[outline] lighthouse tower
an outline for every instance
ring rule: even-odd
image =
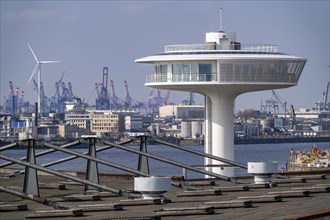
[[[220,31],[214,32],[206,33],[206,44],[180,45],[171,45],[165,46],[165,51],[159,54],[145,57],[135,60],[136,63],[148,63],[154,65],[154,73],[147,75],[145,85],[154,88],[171,90],[186,91],[199,93],[205,96],[205,122],[206,126],[205,143],[205,153],[210,154],[230,160],[234,160],[234,139],[233,135],[234,107],[234,100],[239,95],[248,92],[284,88],[296,86],[307,59],[278,52],[276,45],[253,44],[242,44],[236,40],[236,33]],[[205,159],[205,165],[212,165],[206,170],[228,176],[234,176],[233,168],[214,166],[215,165],[221,165],[221,162]]]

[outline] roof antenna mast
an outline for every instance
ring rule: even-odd
[[[224,31],[222,29],[222,8],[220,8],[220,32]]]

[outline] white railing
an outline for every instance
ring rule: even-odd
[[[197,51],[214,50],[238,51],[257,52],[271,53],[279,51],[278,50],[278,46],[276,45],[260,44],[250,44],[234,45],[230,45],[230,49],[224,49],[228,46],[227,45],[211,44],[184,44],[180,45],[166,45],[165,48],[165,53],[174,52]]]
[[[242,44],[240,50],[245,51],[262,52],[277,52],[278,50],[278,46],[276,45],[259,44],[258,44]]]
[[[215,74],[210,73],[204,74],[206,73],[202,73],[196,74],[198,73],[192,74],[158,74],[152,73],[154,74],[148,74],[146,77],[146,83],[162,83],[181,82],[204,82],[217,81],[217,75]]]

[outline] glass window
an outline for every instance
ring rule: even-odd
[[[184,77],[184,81],[191,81],[189,80],[190,72],[190,65],[188,64],[184,64],[183,67]]]
[[[211,81],[211,64],[199,64],[199,71],[200,77],[202,77],[201,81]],[[203,74],[202,76],[200,75]]]
[[[211,64],[199,64],[199,73],[211,73]]]
[[[198,65],[196,64],[191,64],[191,73],[198,73]]]
[[[182,65],[180,64],[173,64],[172,67],[173,76],[171,77],[173,77],[172,80],[175,81],[181,81],[182,79]]]
[[[160,73],[167,73],[167,65],[160,65]]]
[[[172,69],[173,69],[173,73],[176,74],[181,74],[182,72],[182,65],[180,64],[173,64]]]
[[[183,68],[184,72],[184,74],[189,74],[190,72],[190,65],[188,64],[184,64]]]
[[[198,64],[191,64],[191,77],[192,81],[197,81],[198,77],[197,79],[198,69]]]

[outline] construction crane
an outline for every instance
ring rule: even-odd
[[[100,95],[101,99],[100,99],[102,107],[102,110],[109,110],[110,108],[110,102],[108,92],[108,67],[103,67],[103,75],[102,82],[100,90]]]
[[[168,105],[169,96],[170,94],[170,90],[168,90],[165,97],[164,98],[163,104],[166,105]]]
[[[148,114],[153,115],[157,114],[159,110],[158,107],[159,109],[159,104],[157,103],[159,103],[158,99],[160,99],[157,97],[160,97],[160,91],[161,90],[157,89],[157,96],[154,95],[154,93],[155,89],[153,87],[150,91],[148,98],[147,113]]]
[[[98,83],[95,83],[95,93],[97,100],[99,98],[99,94]]]
[[[287,107],[287,102],[273,90],[272,89],[272,93],[278,103],[280,103],[284,111],[285,117],[286,119]]]
[[[295,130],[296,126],[296,115],[295,110],[293,105],[290,105],[290,118],[289,125],[289,129],[294,130]]]
[[[13,96],[14,94],[13,84],[12,81],[9,81],[9,96]]]
[[[130,109],[132,105],[132,99],[129,94],[128,85],[127,81],[125,79],[124,83],[125,93],[125,107],[126,109]]]
[[[125,104],[124,105],[125,101],[116,96],[114,85],[114,84],[113,80],[110,80],[111,96],[112,105],[112,109],[116,110],[120,110],[120,109],[124,108]]]
[[[72,101],[73,97],[73,93],[72,86],[71,82],[68,82],[68,100],[71,101]]]
[[[326,89],[324,93],[324,101],[325,111],[329,111],[330,109],[330,102],[328,102],[329,88],[329,80],[326,84]]]
[[[102,83],[95,83],[96,97],[96,109],[99,110],[109,110],[110,108],[110,100],[108,90],[108,67],[103,67],[102,79]],[[100,90],[98,86],[98,84],[100,86]]]
[[[117,95],[116,97],[115,90],[113,80],[110,80],[111,95],[112,107],[115,109],[117,109],[118,105],[119,105]]]
[[[284,112],[286,118],[287,108],[287,104],[288,104],[286,100],[284,99],[278,94],[273,90],[272,91],[272,96],[268,99],[261,103],[261,112],[268,113],[275,113],[273,114],[279,113],[279,105],[281,105],[284,111]]]
[[[189,92],[187,97],[186,98],[182,100],[182,104],[185,105],[194,105],[195,103],[194,98],[194,94],[193,92]]]
[[[157,89],[157,102],[156,100],[157,106],[160,106],[162,102],[161,91],[160,89]]]
[[[9,91],[8,98],[5,97],[5,111],[9,112],[10,110],[13,116],[14,116],[15,112],[16,114],[17,108],[17,102],[18,96],[15,95],[14,87],[12,81],[9,81]]]
[[[330,102],[328,102],[329,90],[329,82],[330,81],[326,82],[326,86],[325,90],[322,94],[321,100],[316,102],[314,107],[313,109],[317,111],[330,111]]]
[[[41,105],[41,113],[45,113],[49,112],[48,99],[45,95],[44,90],[43,84],[44,83],[40,82],[40,89]]]
[[[63,102],[68,100],[68,90],[65,86],[65,84],[63,81],[61,84],[62,91],[61,98]]]

